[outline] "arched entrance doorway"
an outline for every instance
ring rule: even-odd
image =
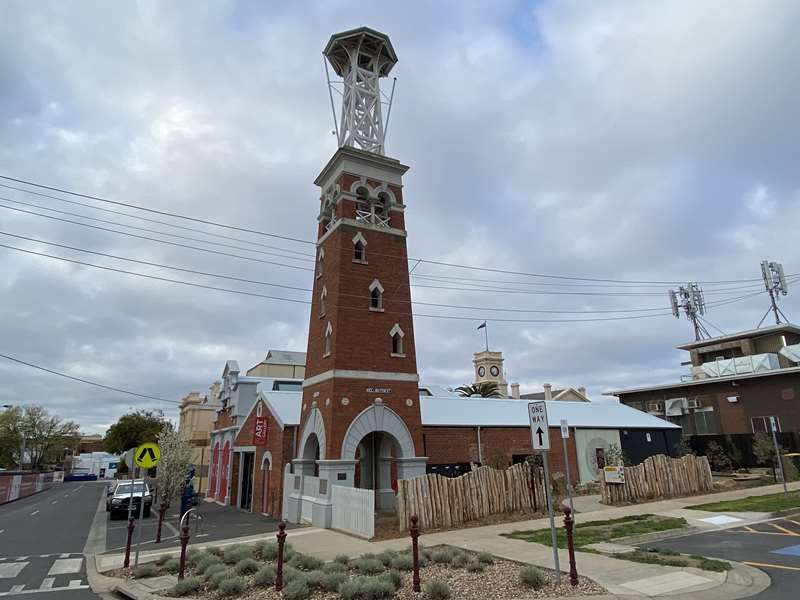
[[[314,407],[305,423],[300,440],[299,451],[299,457],[293,461],[294,470],[295,474],[314,476],[319,476],[319,468],[317,461],[325,459],[325,447],[326,441],[324,421],[321,413],[318,408]]]
[[[220,476],[220,483],[217,498],[220,502],[225,502],[228,492],[228,488],[229,468],[231,456],[231,451],[230,442],[226,442],[223,448],[222,453]]]
[[[219,456],[220,452],[219,443],[217,442],[214,446],[212,456],[210,474],[208,496],[211,498],[216,498],[217,492],[217,487],[219,463]]]

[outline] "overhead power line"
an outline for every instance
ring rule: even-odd
[[[77,192],[4,175],[0,175],[1,179],[55,192],[125,207],[173,218],[187,220],[215,227],[238,231],[316,246],[316,242],[299,238],[271,233],[248,228],[150,208]],[[405,259],[448,268],[469,270],[562,281],[572,281],[602,283],[633,284],[648,284],[669,285],[682,283],[678,280],[668,281],[620,279],[559,275],[512,270],[461,264],[432,259],[402,257]],[[758,282],[761,278],[750,278],[746,279],[720,280],[716,281],[708,280],[696,282],[704,285],[717,284],[730,284]],[[395,254],[393,258],[401,258]],[[381,255],[373,252],[372,255]]]
[[[99,383],[73,376],[29,362],[20,359],[9,355],[0,353],[0,357],[12,362],[26,366],[81,383],[116,392],[141,398],[176,404],[180,404],[179,401],[172,400],[136,392]]]

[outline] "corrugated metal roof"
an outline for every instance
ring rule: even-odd
[[[285,426],[298,425],[300,420],[302,399],[302,392],[282,392],[262,389],[261,395],[270,408],[272,412]]]
[[[424,397],[420,398],[422,423],[426,426],[529,426],[528,402],[522,400],[461,398],[445,397]],[[667,421],[618,403],[593,402],[547,401],[548,422],[551,427],[559,427],[561,419],[566,419],[570,427],[608,429],[675,429],[680,427]]]
[[[781,323],[783,324],[772,325],[750,330],[743,331],[705,339],[690,342],[677,346],[678,349],[688,350],[697,349],[727,341],[759,337],[775,333],[788,332],[800,334],[800,327],[790,323]]]
[[[275,350],[269,350],[267,356],[261,364],[281,364],[304,365],[306,364],[306,352]]]

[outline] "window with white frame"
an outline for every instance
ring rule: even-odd
[[[329,321],[325,330],[324,341],[324,350],[323,357],[330,356],[332,349],[332,327]]]
[[[317,277],[322,277],[324,270],[324,249],[320,248],[318,253],[317,260]]]
[[[771,420],[773,417],[767,416],[761,417],[751,417],[751,426],[754,433],[772,433],[772,429]],[[775,417],[775,432],[781,432],[781,427],[779,417]]]
[[[384,289],[378,279],[374,279],[369,287],[370,295],[370,310],[375,311],[383,311],[383,295]]]
[[[326,308],[327,290],[324,285],[320,294],[319,311],[320,318],[326,314]]]
[[[352,239],[354,251],[353,260],[355,262],[366,263],[366,250],[367,242],[363,235],[360,232]]]
[[[391,343],[392,345],[391,356],[396,357],[405,357],[404,348],[404,333],[397,322],[390,331]]]

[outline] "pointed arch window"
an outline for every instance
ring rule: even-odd
[[[318,278],[322,276],[324,272],[324,249],[320,248],[318,252],[317,261],[317,276]]]
[[[383,295],[384,289],[379,280],[375,278],[369,287],[370,295],[370,311],[384,312],[383,301]]]
[[[329,321],[325,330],[324,341],[324,350],[323,357],[327,357],[331,355],[332,349],[332,327]]]
[[[389,334],[391,338],[391,357],[405,357],[404,346],[404,333],[397,322],[390,331]]]
[[[322,317],[326,314],[326,310],[327,290],[324,285],[320,294],[319,312],[319,316]]]
[[[367,264],[366,255],[366,251],[367,241],[360,231],[352,240],[354,251],[353,258],[353,262],[359,262],[357,263]]]

